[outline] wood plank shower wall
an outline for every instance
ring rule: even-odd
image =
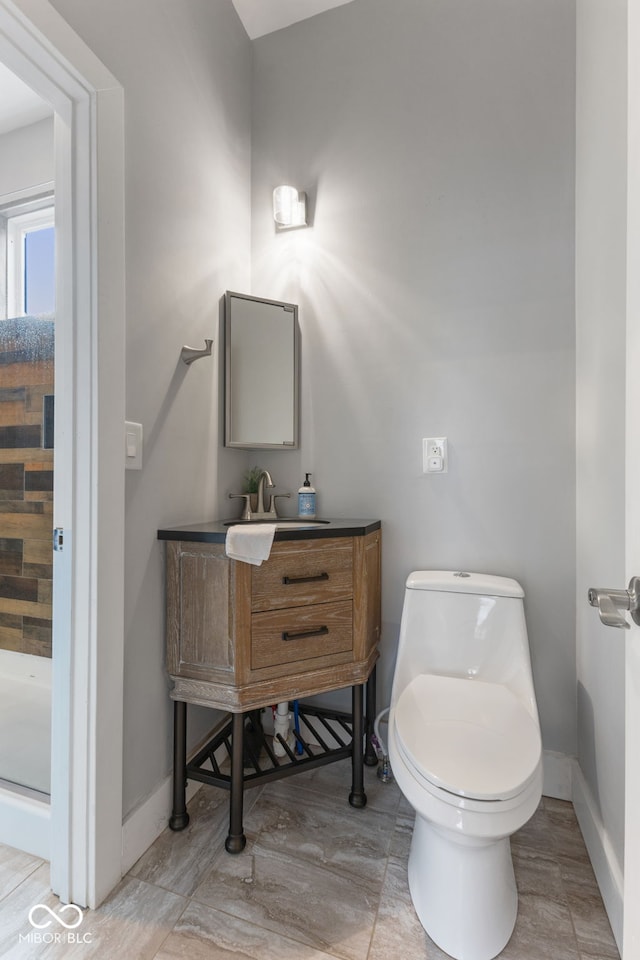
[[[52,437],[44,436],[45,407],[50,421],[53,401],[44,399],[54,394],[54,332],[53,321],[30,318],[21,319],[0,321],[0,649],[50,657],[52,652],[52,558],[53,506],[53,458]]]

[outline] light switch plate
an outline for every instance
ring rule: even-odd
[[[142,469],[143,428],[141,423],[125,421],[125,463],[126,469],[138,470]]]

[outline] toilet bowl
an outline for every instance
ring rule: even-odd
[[[517,913],[517,894],[508,838],[535,813],[542,791],[541,741],[524,612],[522,587],[512,578],[442,571],[417,571],[407,579],[389,717],[389,756],[397,783],[416,813],[408,868],[410,893],[419,919],[432,940],[455,960],[491,960],[501,952],[513,932]]]

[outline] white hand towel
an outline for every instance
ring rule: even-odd
[[[225,546],[226,554],[229,558],[249,563],[258,566],[269,557],[272,543],[274,538],[276,528],[275,524],[265,523],[267,524],[235,524],[230,526],[226,535]]]

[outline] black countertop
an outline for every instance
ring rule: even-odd
[[[320,518],[309,522],[310,525],[297,525],[276,530],[274,541],[285,541],[339,537],[364,536],[380,528],[382,523],[378,520],[364,519],[331,519]],[[173,527],[158,530],[157,537],[161,540],[169,540],[214,543],[224,543],[229,524],[223,520],[217,520]],[[286,522],[295,518],[280,517],[277,522]],[[319,522],[318,526],[312,525]]]

